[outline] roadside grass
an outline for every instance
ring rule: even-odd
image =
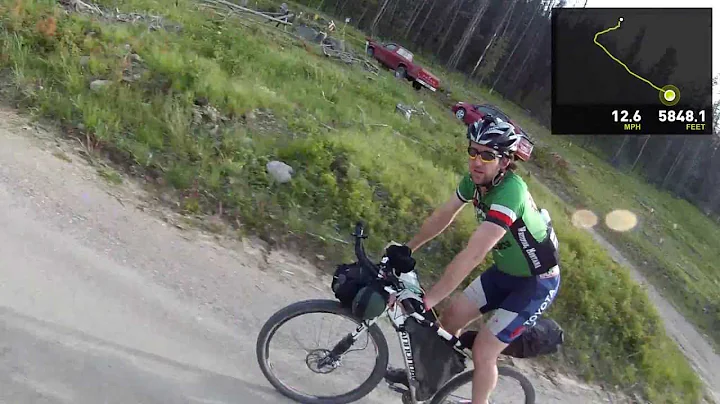
[[[380,251],[389,240],[405,241],[437,205],[451,196],[465,167],[463,127],[426,91],[417,92],[386,74],[371,78],[360,68],[348,67],[320,56],[317,50],[281,32],[200,11],[194,2],[149,0],[101,1],[101,5],[136,12],[164,15],[166,24],[178,23],[183,29],[148,31],[145,26],[97,20],[75,12],[65,16],[55,1],[48,0],[0,2],[0,66],[10,78],[13,102],[36,115],[55,119],[96,153],[107,155],[116,164],[153,182],[155,187],[176,190],[181,208],[189,214],[215,214],[240,225],[239,232],[259,234],[271,242],[300,244],[305,255],[324,254],[324,267],[353,258],[351,246],[336,240],[347,240],[355,220],[363,219],[369,227],[368,251]],[[563,288],[548,314],[561,322],[569,336],[561,358],[582,377],[641,394],[653,402],[698,402],[702,384],[672,341],[665,334],[657,312],[649,303],[646,295],[588,234],[570,223],[571,208],[527,177],[538,202],[549,209],[562,240]],[[465,209],[451,229],[417,255],[425,283],[431,282],[464,245],[474,226],[472,211]],[[265,167],[270,160],[281,160],[294,168],[292,181],[284,184],[274,182]],[[415,115],[409,121],[394,111],[396,103],[414,104],[421,100],[436,122]]]

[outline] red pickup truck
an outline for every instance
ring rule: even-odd
[[[366,37],[366,53],[377,60],[383,65],[390,69],[395,71],[395,77],[400,78],[404,78],[412,82],[415,89],[420,90],[423,86],[435,92],[439,87],[439,79],[431,73],[420,66],[413,63],[413,53],[398,44],[390,42],[383,44],[374,41],[370,38]]]

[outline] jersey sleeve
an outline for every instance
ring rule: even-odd
[[[463,203],[467,203],[473,200],[475,190],[475,185],[472,180],[470,174],[466,174],[461,180],[456,191],[457,196]]]
[[[508,229],[523,213],[526,191],[522,184],[517,181],[508,181],[488,195],[487,204],[489,207],[485,220],[496,224],[506,229]]]

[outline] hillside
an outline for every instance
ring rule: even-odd
[[[259,234],[272,243],[292,245],[326,268],[352,257],[338,253],[356,219],[365,219],[373,236],[367,249],[377,251],[389,240],[403,240],[416,229],[431,209],[452,194],[465,165],[463,127],[436,97],[425,91],[418,92],[382,71],[377,75],[323,56],[320,49],[268,24],[235,18],[188,1],[133,0],[101,3],[104,14],[73,1],[82,14],[49,0],[2,2],[0,42],[0,62],[7,84],[4,95],[28,111],[63,123],[68,136],[77,138],[93,161],[107,156],[119,168],[146,179],[166,195],[179,201],[178,208],[187,214],[210,213],[236,226],[238,232]],[[700,382],[673,341],[666,336],[658,314],[640,287],[631,281],[627,269],[615,264],[589,234],[571,223],[574,209],[527,177],[537,201],[551,212],[563,244],[564,288],[549,314],[566,327],[569,337],[564,353],[553,358],[580,376],[643,395],[653,402],[698,402],[702,394]],[[462,247],[474,223],[468,209],[448,233],[430,244],[419,256],[425,282],[430,282],[452,255]],[[557,146],[531,119],[520,119],[546,143],[537,153],[541,166]],[[266,163],[277,160],[293,167],[292,179],[286,183],[273,182]],[[413,115],[409,120],[395,112],[396,104],[417,105],[421,100],[429,116]],[[576,171],[550,171],[568,184],[586,183],[573,179]],[[110,181],[121,178],[105,166],[101,171]],[[106,12],[116,6],[122,14]]]
[[[304,5],[317,7],[337,18],[351,17],[354,26],[403,44],[422,57],[421,63],[440,75],[453,99],[443,99],[445,107],[458,100],[498,105],[534,136],[541,146],[532,162],[549,186],[575,208],[593,210],[599,223],[613,210],[632,212],[628,219],[638,224],[629,231],[609,231],[608,226],[598,225],[597,230],[614,243],[716,346],[720,343],[720,276],[713,266],[714,252],[719,249],[720,181],[717,152],[720,147],[718,135],[693,137],[668,135],[637,136],[550,135],[551,45],[550,15],[553,7],[563,7],[565,0],[490,0],[486,2],[427,0],[419,3],[402,0],[382,0],[376,9],[373,1],[340,1],[334,2],[299,1]],[[675,55],[668,51],[645,73],[661,81],[679,64]],[[574,41],[591,37],[598,28],[586,21],[574,26]],[[622,58],[628,62],[636,59],[644,34],[636,38]],[[720,117],[720,102],[715,101],[713,120],[717,131]],[[694,88],[693,95],[705,94],[711,88]],[[555,164],[558,158],[569,163],[567,168]],[[352,39],[361,47],[363,33]],[[614,40],[611,36],[602,40],[610,47]],[[622,68],[607,74],[627,74]],[[716,92],[719,76],[713,82]]]

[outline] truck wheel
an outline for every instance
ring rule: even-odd
[[[406,70],[404,66],[399,66],[395,71],[395,77],[400,79],[405,78],[406,78]]]
[[[415,90],[419,91],[421,90],[423,86],[418,82],[417,81],[413,81],[412,85]]]
[[[374,55],[374,48],[370,47],[369,47],[366,52],[367,52],[367,55],[371,57]]]

